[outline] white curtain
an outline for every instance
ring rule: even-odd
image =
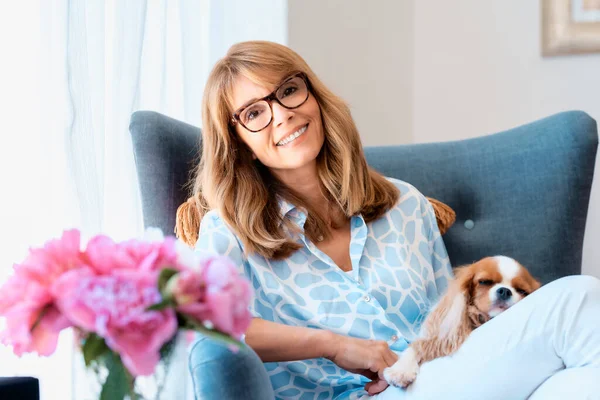
[[[79,227],[86,237],[103,231],[118,240],[139,235],[143,229],[139,192],[128,126],[131,114],[138,109],[154,110],[199,126],[202,90],[210,68],[231,44],[242,40],[263,39],[286,43],[287,0],[264,0],[249,2],[241,0],[24,0],[0,5],[0,108],[1,112],[0,173],[2,189],[0,208],[1,233],[0,284],[10,273],[12,264],[21,260],[30,246],[35,246],[71,227]],[[73,384],[81,365],[72,352],[72,336],[68,333],[61,337],[57,352],[47,359],[29,355],[20,359],[13,356],[9,349],[0,345],[0,376],[28,375],[40,378],[42,400],[82,398],[81,388]],[[181,379],[187,376],[184,354],[177,368],[183,368]],[[171,392],[164,398],[180,398],[181,392]],[[180,382],[169,390],[183,390]]]

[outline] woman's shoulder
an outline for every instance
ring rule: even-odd
[[[410,183],[402,180],[390,177],[384,177],[396,186],[400,193],[398,201],[394,207],[387,212],[392,212],[393,210],[397,210],[404,214],[411,215],[414,213],[415,209],[419,209],[426,214],[430,205],[428,200],[426,197],[417,187]]]
[[[234,231],[226,222],[221,216],[218,210],[213,209],[207,212],[202,218],[200,224],[199,235],[200,239],[203,236],[225,236],[231,240],[238,240],[237,236]]]
[[[412,219],[416,218],[422,220],[428,226],[430,231],[437,228],[431,227],[437,224],[434,208],[428,198],[413,185],[407,182],[395,178],[385,177],[399,189],[400,193],[399,199],[395,207],[389,210],[388,213],[392,219],[408,217]]]
[[[204,215],[201,220],[201,223],[214,223],[223,224],[224,222],[221,217],[217,209],[212,209],[207,212]]]
[[[230,255],[233,251],[241,259],[241,251],[243,251],[243,247],[238,237],[221,216],[217,210],[209,210],[203,217],[200,224],[198,239],[195,246],[195,250],[209,250],[217,253]]]
[[[386,179],[395,185],[398,190],[399,188],[400,194],[400,198],[410,195],[419,197],[423,196],[424,197],[422,193],[413,185],[405,181],[395,178],[386,176],[385,179]]]

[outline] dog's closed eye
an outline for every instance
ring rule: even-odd
[[[516,290],[519,294],[523,296],[526,296],[530,293],[525,290],[520,288],[516,288]]]
[[[491,280],[479,280],[479,284],[483,286],[490,286],[494,284],[495,283]]]

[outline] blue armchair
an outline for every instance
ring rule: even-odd
[[[365,148],[365,154],[370,165],[385,175],[404,180],[414,185],[425,195],[446,203],[456,211],[456,222],[443,237],[453,266],[467,264],[488,255],[503,254],[520,260],[543,284],[563,276],[581,273],[582,247],[598,142],[596,122],[584,112],[568,111],[510,130],[473,139],[447,142]],[[154,112],[140,111],[133,114],[130,126],[142,197],[145,226],[159,226],[165,233],[174,232],[176,208],[188,198],[184,188],[199,157],[201,134],[200,129]],[[255,390],[257,381],[265,382],[268,378],[256,354],[250,349],[235,354],[206,338],[197,342],[190,355],[190,365],[197,399],[263,399],[274,396],[272,391],[266,394]],[[247,391],[241,398],[224,379],[225,375],[245,382]],[[247,364],[258,366],[248,370]]]

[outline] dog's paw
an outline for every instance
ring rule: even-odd
[[[419,372],[419,365],[411,352],[410,354],[403,354],[399,360],[392,366],[384,370],[383,374],[386,381],[391,385],[397,387],[405,388],[414,382]]]

